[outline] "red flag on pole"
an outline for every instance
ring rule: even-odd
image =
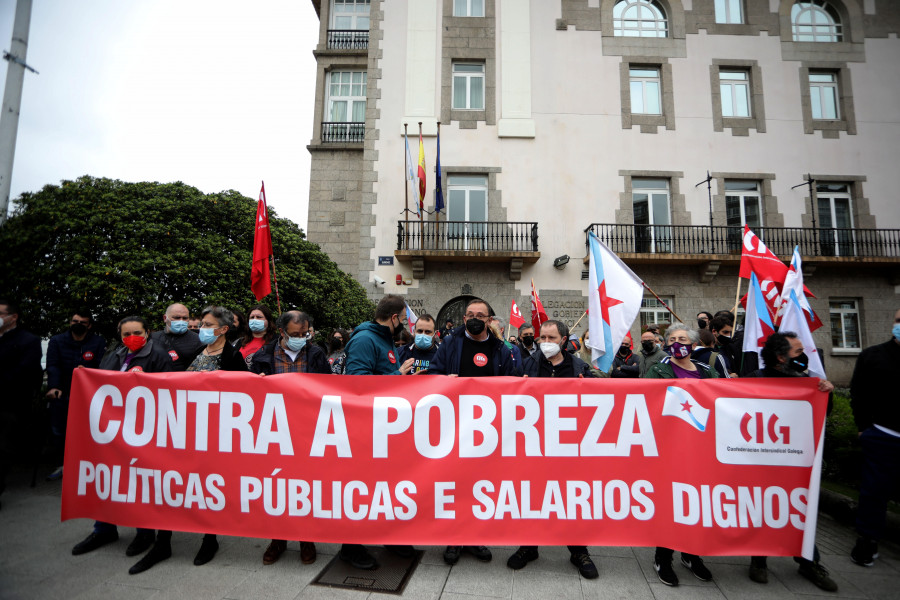
[[[251,288],[257,300],[261,300],[265,296],[271,293],[269,259],[272,254],[272,249],[264,186],[264,182],[260,192],[255,223],[255,231],[251,280]]]
[[[532,280],[531,309],[531,321],[537,335],[539,335],[541,324],[549,320],[541,301],[537,294],[533,280]]]
[[[522,326],[525,322],[525,320],[517,305],[514,299],[512,302],[510,315],[509,320],[509,325],[514,328],[518,328]]]

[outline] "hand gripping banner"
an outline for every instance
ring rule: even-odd
[[[826,397],[811,378],[727,380],[655,380],[346,376],[295,374],[261,377],[245,373],[127,373],[77,369],[70,402],[63,486],[62,519],[87,517],[127,526],[267,538],[374,544],[663,546],[703,555],[811,555],[814,538]]]

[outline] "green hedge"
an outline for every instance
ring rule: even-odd
[[[833,410],[826,420],[826,428],[823,455],[823,465],[822,478],[858,489],[860,482],[861,450],[858,440],[858,432],[850,406],[849,389],[836,388],[834,394],[834,401]]]

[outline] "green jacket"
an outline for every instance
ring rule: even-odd
[[[643,376],[645,378],[670,379],[676,378],[674,371],[670,363],[671,358],[667,356],[659,362],[652,365]],[[697,367],[702,379],[711,378],[719,378],[718,373],[708,365],[697,360],[691,359],[691,362]]]

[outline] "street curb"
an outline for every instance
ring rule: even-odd
[[[819,505],[819,511],[824,512],[839,522],[855,528],[856,514],[859,503],[848,496],[832,490],[820,488]],[[888,512],[886,516],[885,530],[882,539],[900,543],[900,516],[894,513]]]

